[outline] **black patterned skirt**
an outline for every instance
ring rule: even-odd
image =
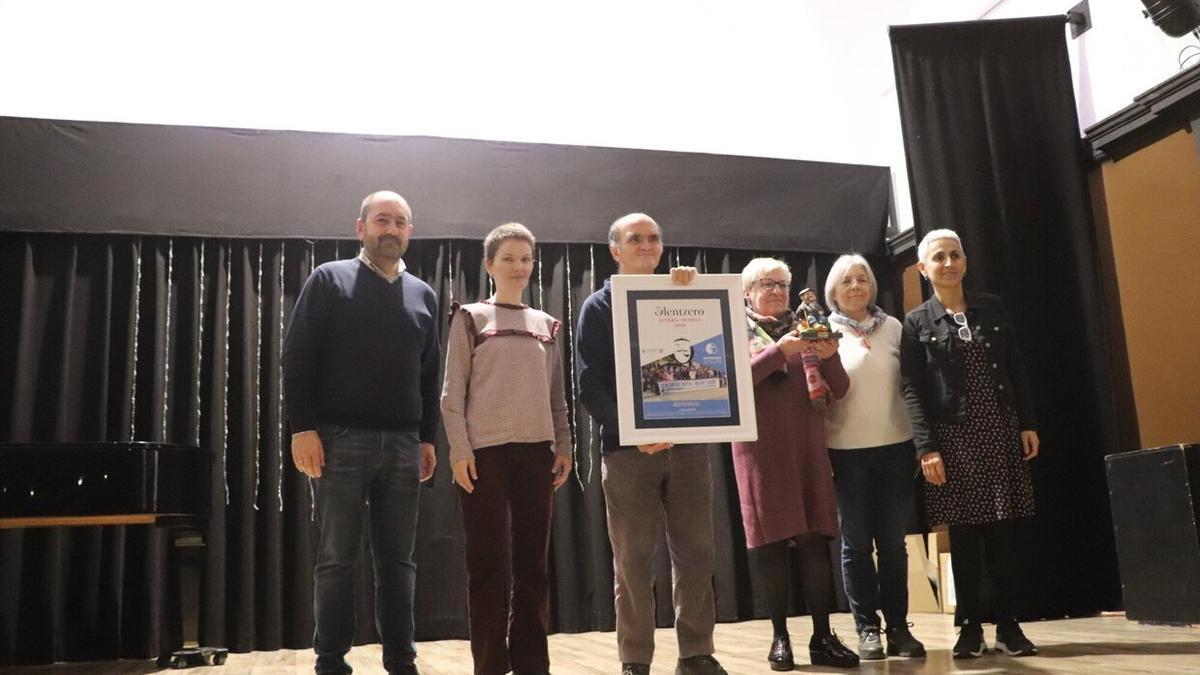
[[[1016,413],[1000,399],[993,369],[983,346],[973,341],[963,345],[967,374],[967,415],[961,423],[935,423],[933,432],[943,459],[947,480],[941,487],[926,482],[924,488],[929,524],[979,524],[1030,516],[1036,511],[1028,462],[1024,460]]]

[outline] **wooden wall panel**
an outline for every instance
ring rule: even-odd
[[[1101,167],[1104,201],[1110,236],[1141,447],[1200,441],[1200,155],[1191,134],[1183,129],[1116,162],[1105,162]]]
[[[922,296],[920,275],[915,262],[904,269],[902,274],[903,284],[903,305],[905,314],[923,303],[925,299]],[[903,319],[903,316],[897,318]]]

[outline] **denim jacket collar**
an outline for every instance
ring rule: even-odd
[[[928,308],[931,321],[935,323],[940,320],[948,321],[952,322],[951,314],[934,293],[930,295]],[[968,313],[972,313],[975,308],[975,304],[971,302],[972,294],[964,289],[964,299],[966,302]]]

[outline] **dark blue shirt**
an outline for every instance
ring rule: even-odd
[[[368,429],[418,431],[421,441],[433,443],[440,415],[440,360],[436,295],[426,283],[405,272],[391,284],[357,259],[328,262],[316,268],[307,281],[292,312],[283,349],[284,402],[292,433],[314,429],[321,423]]]
[[[616,387],[615,356],[610,281],[606,280],[603,287],[588,297],[582,305],[578,323],[576,352],[579,381],[579,398],[599,427],[602,453],[620,449]]]

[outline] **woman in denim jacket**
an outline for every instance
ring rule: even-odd
[[[924,492],[930,524],[949,524],[956,596],[961,628],[953,653],[956,658],[976,658],[985,651],[979,597],[983,564],[986,560],[995,591],[996,649],[1015,656],[1036,655],[1036,647],[1022,633],[1011,606],[1018,582],[1013,554],[1014,520],[1034,515],[1034,500],[1028,462],[1037,455],[1039,443],[1032,396],[1009,317],[998,297],[962,289],[968,263],[959,238],[952,230],[935,230],[926,235],[918,247],[918,270],[932,284],[935,295],[905,316],[901,340],[901,385],[926,486]]]

